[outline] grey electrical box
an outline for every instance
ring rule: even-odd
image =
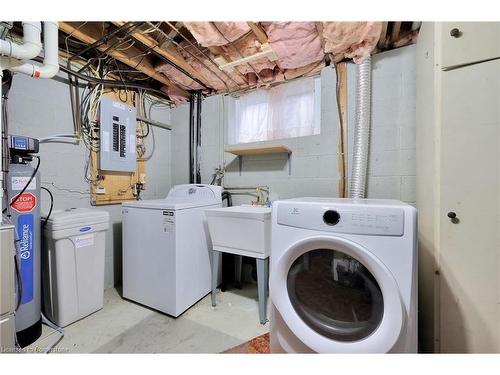
[[[103,170],[129,172],[136,172],[136,109],[122,102],[114,101],[108,97],[103,96],[100,102],[100,164],[99,168]]]

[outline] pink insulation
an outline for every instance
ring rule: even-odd
[[[246,22],[184,22],[184,24],[199,43],[200,44],[205,47],[216,46],[221,46],[238,39],[250,31],[250,28]]]
[[[319,35],[316,22],[263,22],[259,23],[267,34],[269,44],[279,58],[275,61],[271,61],[267,58],[262,58],[238,65],[231,70],[221,71],[217,64],[210,61],[216,58],[215,54],[224,57],[229,63],[260,52],[261,43],[246,22],[183,22],[196,40],[199,46],[194,46],[183,40],[179,45],[171,44],[164,47],[180,61],[185,61],[208,87],[218,92],[235,91],[245,87],[255,87],[268,86],[272,83],[290,80],[298,77],[318,74],[325,65],[325,53],[332,53],[335,63],[345,59],[353,59],[355,63],[362,63],[376,48],[382,29],[382,22],[323,22],[323,36]],[[181,89],[163,88],[177,106],[188,101],[183,90],[204,90],[204,87],[169,64],[161,63],[154,68],[166,76]],[[415,43],[418,34],[416,31],[407,33],[394,43],[394,47]]]
[[[171,65],[163,62],[162,62],[155,66],[155,70],[162,73],[168,77],[171,81],[175,83],[182,88],[188,90],[199,90],[203,88],[202,86]],[[166,49],[172,54],[176,56],[178,60],[185,61],[183,57],[174,45],[169,45]]]
[[[323,34],[325,41],[325,52],[332,53],[336,62],[343,60],[345,58],[352,58],[355,63],[361,63],[368,57],[376,46],[380,37],[382,26],[382,22],[323,22]]]
[[[260,47],[261,45],[253,34],[249,34],[235,42],[230,47],[229,45],[221,47],[225,52],[231,61],[237,60],[260,52]],[[254,69],[258,73],[265,69],[273,69],[277,65],[267,58],[261,58],[250,62],[246,64],[237,65],[236,69],[242,74],[254,73]]]
[[[188,64],[189,64],[202,76],[209,86],[218,91],[223,91],[238,89],[238,84],[246,84],[243,79],[233,72],[223,72],[206,57],[200,54],[197,49],[186,42],[180,42],[181,47],[180,52]],[[210,56],[213,60],[213,58],[208,51],[204,55]],[[193,56],[194,54],[197,58]]]
[[[392,47],[397,48],[416,43],[418,38],[418,30],[414,30],[410,32],[403,36],[395,42],[394,42]]]
[[[164,86],[160,89],[167,94],[173,103],[174,107],[188,102],[189,98],[185,96],[184,92],[179,89],[171,87]]]
[[[315,22],[263,22],[262,24],[267,34],[269,42],[272,48],[278,56],[277,65],[283,69],[296,69],[320,61],[324,58],[324,54],[322,50],[320,37],[316,27]]]
[[[199,74],[209,87],[219,91],[225,91],[238,88],[238,85],[243,85],[247,82],[234,72],[223,72],[206,57],[200,53],[197,49],[186,42],[181,42],[178,48],[173,45],[166,47],[170,53],[175,54],[178,59],[184,61],[188,64]],[[161,62],[155,68],[155,70],[164,74],[173,82],[185,90],[200,90],[204,89],[201,85],[184,74],[169,64]],[[213,58],[208,50],[205,54]]]

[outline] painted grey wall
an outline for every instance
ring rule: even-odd
[[[172,152],[172,168],[171,173],[173,185],[188,183],[189,181],[189,104],[186,104],[172,110],[171,114],[172,132],[171,130]]]
[[[321,71],[321,135],[271,141],[266,143],[283,143],[292,150],[292,171],[289,177],[286,155],[244,156],[241,177],[237,157],[222,151],[227,144],[227,97],[219,96],[210,97],[203,101],[202,120],[202,155],[201,162],[202,182],[210,183],[215,168],[225,163],[226,169],[224,186],[246,186],[269,185],[274,199],[302,196],[338,196],[338,119],[335,88],[335,71],[330,66]],[[388,198],[399,199],[411,203],[415,202],[415,45],[375,55],[373,59],[372,107],[372,127],[367,192],[369,198]],[[188,126],[189,106],[185,105],[172,110],[173,135],[173,159],[172,174],[173,184],[188,183]],[[348,163],[350,167],[355,107],[355,81],[356,65],[348,64]],[[256,198],[250,196],[234,197],[234,203],[239,204]]]
[[[9,133],[30,136],[38,138],[59,133],[73,133],[73,128],[68,85],[60,81],[35,79],[20,74],[15,76],[9,98]],[[84,179],[84,170],[88,152],[83,144],[78,145],[55,143],[40,144],[41,163],[40,168],[42,184],[54,193],[54,209],[65,209],[73,207],[90,207],[89,186]],[[171,185],[171,136],[168,130],[154,128],[146,142],[148,155],[151,151],[154,143],[154,153],[146,165],[147,181],[147,190],[142,193],[142,199],[165,197]],[[121,205],[109,205],[91,208],[109,211],[111,219],[111,227],[107,233],[105,259],[105,287],[108,288],[121,283]],[[151,113],[152,118],[165,123],[170,123],[170,109],[154,108]],[[48,211],[49,197],[42,191],[42,210]]]

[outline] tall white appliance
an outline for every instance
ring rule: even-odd
[[[122,204],[123,228],[123,297],[176,317],[210,292],[211,288],[211,242],[204,212],[209,208],[222,207],[221,193],[223,189],[219,186],[197,184],[175,185],[164,199],[135,201]]]

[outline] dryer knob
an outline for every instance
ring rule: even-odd
[[[340,218],[340,214],[337,211],[333,210],[328,210],[324,213],[323,217],[323,221],[328,225],[335,225],[339,222]]]

